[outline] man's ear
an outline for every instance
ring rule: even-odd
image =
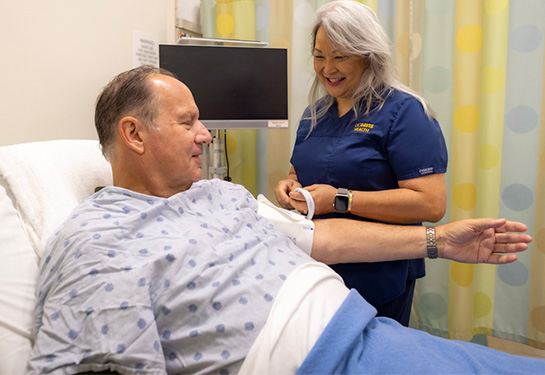
[[[121,119],[118,124],[118,131],[121,138],[126,146],[130,149],[139,154],[143,154],[144,150],[144,144],[142,134],[142,132],[147,130],[147,128],[141,121],[134,117],[130,116],[126,116]]]

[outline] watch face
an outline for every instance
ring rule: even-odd
[[[336,196],[335,199],[335,204],[334,206],[336,211],[341,212],[347,212],[348,210],[348,197],[346,196]]]

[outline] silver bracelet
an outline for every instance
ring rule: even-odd
[[[436,241],[436,237],[435,228],[436,227],[428,226],[426,228],[426,241],[428,256],[429,259],[436,259],[438,256]]]

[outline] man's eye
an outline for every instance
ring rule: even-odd
[[[178,126],[181,126],[185,128],[191,128],[192,124],[190,122],[178,121],[180,122],[176,122],[177,127]]]
[[[319,59],[320,60],[324,58],[324,57],[319,55],[315,55],[314,57],[315,59]]]

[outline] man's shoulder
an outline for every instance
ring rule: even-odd
[[[230,192],[239,192],[245,194],[251,194],[243,185],[223,180],[216,178],[212,179],[203,179],[197,182],[192,185],[191,189],[199,189],[208,190],[213,189],[217,191],[225,192],[229,193]]]
[[[212,179],[208,180],[201,180],[193,184],[189,191],[180,196],[189,199],[204,205],[214,212],[218,212],[218,208],[222,212],[230,212],[248,208],[257,210],[257,201],[251,192],[246,189],[243,185],[238,184],[218,179]]]
[[[78,233],[86,232],[93,220],[99,220],[103,219],[105,214],[104,212],[110,204],[114,204],[125,199],[131,199],[126,195],[124,195],[114,187],[107,187],[98,191],[84,200],[84,201],[75,206],[64,222],[59,225],[47,244],[59,236],[69,238]],[[106,194],[109,199],[104,199]]]

